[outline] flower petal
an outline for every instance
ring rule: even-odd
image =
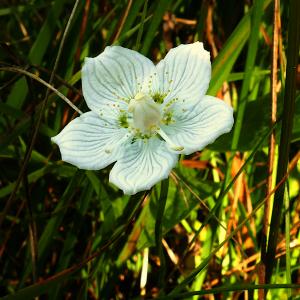
[[[155,73],[151,75],[150,81],[153,90],[151,94],[156,94],[165,95],[164,100],[164,104],[166,104],[173,99],[178,98],[180,101],[185,100],[189,102],[197,101],[204,96],[208,88],[211,75],[211,70],[210,53],[203,48],[203,43],[198,42],[191,44],[181,45],[170,50],[164,59],[157,64]]]
[[[132,144],[127,144],[123,152],[123,156],[118,159],[110,173],[110,181],[123,190],[125,194],[132,195],[140,191],[147,190],[149,189],[161,180],[167,178],[171,170],[175,165],[178,159],[178,155],[168,150],[165,143],[156,137],[155,137],[145,141],[139,140]]]
[[[93,112],[87,112],[72,121],[56,136],[51,139],[58,145],[62,156],[62,160],[70,163],[82,169],[95,170],[102,169],[118,159],[120,144],[127,138],[127,129],[118,127],[117,120],[106,115],[105,120],[101,119],[99,115]]]
[[[202,149],[207,145],[212,143],[221,135],[230,131],[234,123],[233,114],[233,109],[223,101],[217,98],[210,96],[204,96],[194,107],[193,109],[184,111],[180,110],[174,111],[174,124],[162,125],[163,130],[165,131],[174,143],[184,147],[183,153],[187,155]]]
[[[82,71],[82,76],[83,94],[89,108],[97,113],[106,105],[120,105],[122,110],[126,106],[126,102],[137,94],[141,90],[141,85],[146,77],[148,77],[155,67],[151,61],[147,58],[135,51],[118,46],[111,46],[105,48],[104,52],[94,58],[86,58]]]

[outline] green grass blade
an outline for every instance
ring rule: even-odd
[[[142,13],[140,26],[138,31],[136,43],[135,50],[138,51],[139,51],[141,45],[141,41],[144,25],[146,17],[148,4],[148,0],[146,0],[144,4],[143,10]]]
[[[139,33],[139,29],[144,26],[142,25],[146,23],[152,18],[152,16],[148,16],[143,22],[145,23],[142,23],[138,24],[129,30],[124,34],[117,40],[112,44],[115,45],[122,45],[124,43],[138,31]]]
[[[87,183],[84,186],[83,191],[78,202],[78,212],[79,214],[77,218],[74,218],[71,228],[69,230],[62,249],[56,270],[56,274],[57,273],[69,267],[70,262],[72,258],[76,256],[76,252],[74,250],[76,243],[80,241],[80,237],[78,235],[81,227],[84,220],[84,216],[88,209],[90,201],[92,200],[93,192],[94,192],[91,184]],[[62,291],[60,284],[54,289],[52,290],[48,298],[53,300],[60,299],[59,295]]]
[[[145,0],[135,0],[134,3],[134,5],[132,5],[127,18],[124,25],[122,32],[126,34],[126,32],[130,30],[132,27],[137,17],[142,6],[145,2]]]
[[[263,12],[263,2],[260,0],[256,0],[254,3],[251,18],[251,29],[249,41],[249,45],[247,55],[243,82],[240,97],[234,129],[232,143],[232,149],[236,149],[237,147],[241,131],[244,116],[247,102],[248,94],[250,86],[250,81],[252,77],[252,70],[254,69],[255,61],[257,54],[259,35],[259,30],[261,19]]]
[[[205,27],[206,23],[206,19],[208,10],[209,2],[207,1],[202,1],[201,6],[199,19],[197,23],[195,39],[194,41],[196,42],[197,40],[202,41],[204,40]]]
[[[145,35],[145,37],[143,41],[143,46],[141,50],[141,54],[147,55],[151,46],[151,44],[156,34],[156,32],[159,26],[162,21],[163,16],[165,12],[168,8],[170,1],[168,0],[161,0],[156,2],[156,6],[153,14],[152,21]]]
[[[291,262],[290,237],[290,199],[289,195],[288,186],[289,185],[285,184],[284,202],[285,210],[285,237],[286,261],[286,280],[287,284],[291,284],[292,283],[291,270]],[[290,289],[287,291],[289,299],[291,299],[292,294]]]
[[[204,260],[209,254],[212,250],[213,248],[213,244],[216,237],[214,234],[213,230],[209,227],[207,227],[205,239],[204,244],[203,242],[201,257],[197,257],[200,261]],[[195,277],[195,279],[191,288],[191,290],[201,290],[207,274],[207,269],[208,268],[204,269],[202,273]],[[196,295],[195,297],[194,295],[193,300],[197,300],[198,299]],[[195,266],[198,267],[198,265]]]
[[[34,64],[41,64],[43,58],[50,43],[51,42],[55,27],[55,24],[58,18],[61,13],[66,0],[56,0],[53,5],[49,12],[49,14],[38,35],[36,40],[33,45],[29,53],[28,58],[29,63]],[[25,79],[21,78],[16,82],[9,95],[7,101],[7,103],[16,108],[21,108],[25,100],[28,91],[28,87]]]
[[[167,200],[168,194],[169,183],[169,179],[167,178],[161,182],[161,189],[160,196],[156,204],[157,206],[157,210],[155,228],[155,235],[156,247],[158,255],[160,259],[160,268],[158,278],[158,286],[163,289],[165,280],[166,268],[166,263],[162,245],[163,231],[163,218]]]
[[[213,62],[212,67],[212,77],[209,88],[207,94],[215,96],[222,85],[224,81],[226,81],[231,71],[233,66],[236,61],[248,38],[251,30],[251,16],[253,9],[251,9],[242,19],[237,26],[224,45],[222,49],[216,58]],[[263,8],[266,9],[271,2],[271,0],[267,0],[261,1],[258,2],[263,2]]]

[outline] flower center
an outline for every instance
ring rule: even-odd
[[[170,148],[176,151],[183,151],[184,147],[174,144],[167,134],[160,128],[160,123],[164,121],[162,113],[161,114],[160,104],[156,103],[150,95],[144,94],[139,92],[132,100],[131,98],[128,108],[128,112],[132,113],[133,123],[134,128],[139,131],[144,135],[148,135],[157,134],[168,144]]]
[[[160,105],[156,103],[150,96],[142,93],[138,93],[134,98],[130,100],[128,111],[132,113],[133,119],[133,124],[135,128],[140,130],[143,133],[149,133],[158,126],[162,118],[160,109]]]

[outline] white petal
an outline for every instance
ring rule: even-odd
[[[150,79],[146,80],[146,85],[152,86],[153,91],[152,92],[166,95],[164,102],[165,104],[175,98],[179,98],[179,101],[185,100],[188,102],[192,102],[197,101],[204,96],[208,88],[211,75],[211,68],[210,55],[208,51],[204,50],[202,43],[196,41],[196,43],[179,46],[170,50],[166,56],[156,67],[156,73],[152,74]]]
[[[115,164],[110,173],[110,181],[123,190],[125,194],[132,195],[140,191],[147,190],[163,179],[167,178],[171,170],[175,165],[178,159],[178,155],[168,150],[165,143],[156,137],[155,137],[143,142],[141,139],[132,144],[127,144],[124,150],[124,154]]]
[[[95,58],[86,58],[82,71],[82,82],[83,94],[89,108],[97,112],[105,105],[114,105],[119,104],[123,110],[128,100],[134,97],[141,89],[141,85],[146,77],[148,77],[155,67],[151,61],[147,58],[135,51],[118,46],[105,47],[105,51]]]
[[[94,112],[87,112],[72,121],[56,136],[51,139],[58,145],[62,156],[62,160],[70,163],[82,169],[93,170],[101,169],[107,166],[113,162],[118,158],[119,151],[121,147],[120,142],[125,140],[127,135],[127,130],[124,128],[119,128],[117,120],[106,115],[104,121],[99,115]]]
[[[217,98],[210,96],[204,96],[194,107],[192,110],[182,111],[183,110],[174,111],[174,123],[172,124],[162,126],[163,130],[167,133],[174,143],[184,147],[182,153],[189,154],[202,149],[207,145],[212,143],[221,135],[230,131],[232,128],[234,122],[233,115],[233,109],[223,101]]]

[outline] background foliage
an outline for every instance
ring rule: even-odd
[[[78,1],[58,0],[0,1],[0,79],[0,209],[0,296],[9,295],[2,299],[32,299],[40,295],[40,299],[139,299],[145,297],[205,299],[262,299],[263,293],[258,287],[269,289],[268,299],[287,299],[299,293],[299,255],[300,167],[299,163],[300,117],[299,93],[295,91],[295,82],[285,65],[293,61],[294,50],[286,51],[290,35],[288,50],[294,47],[297,55],[299,50],[299,1],[282,1],[273,26],[274,4],[271,0],[248,1],[140,0],[92,0]],[[83,111],[88,111],[81,92],[80,71],[85,56],[97,56],[107,45],[116,44],[139,51],[156,62],[163,58],[169,49],[183,43],[190,43],[197,40],[203,41],[206,49],[210,50],[213,63],[212,78],[208,94],[217,95],[235,108],[235,126],[232,132],[223,136],[201,152],[182,158],[170,176],[167,198],[167,181],[148,192],[129,197],[108,183],[109,168],[95,172],[79,170],[61,161],[58,148],[50,141],[77,113],[61,99],[59,92]],[[285,203],[282,195],[275,197],[275,203],[284,203],[274,215],[281,223],[266,233],[267,216],[271,215],[278,156],[285,157],[290,173],[276,187],[286,187]],[[271,70],[275,63],[272,44],[273,28],[278,28],[278,66],[274,69],[279,78],[271,84]],[[291,145],[285,152],[278,145],[290,145],[289,134],[280,135],[281,122],[292,128]],[[271,102],[279,121],[271,126]],[[163,216],[159,215],[161,202],[167,200]],[[275,234],[278,229],[278,238],[267,240],[265,234]],[[275,261],[265,243],[276,250]],[[275,130],[275,143],[269,142],[273,127]],[[277,168],[285,174],[286,166],[281,163]],[[263,209],[264,203],[270,203],[270,213]],[[291,98],[285,91],[285,86],[291,87]],[[265,267],[271,274],[271,278],[264,277]],[[296,101],[295,110],[286,100]],[[162,226],[163,239],[160,245],[160,222]],[[274,149],[274,160],[270,159],[270,149]],[[272,185],[266,185],[270,173]],[[47,82],[55,89],[47,89]],[[274,107],[277,92],[278,104]]]

